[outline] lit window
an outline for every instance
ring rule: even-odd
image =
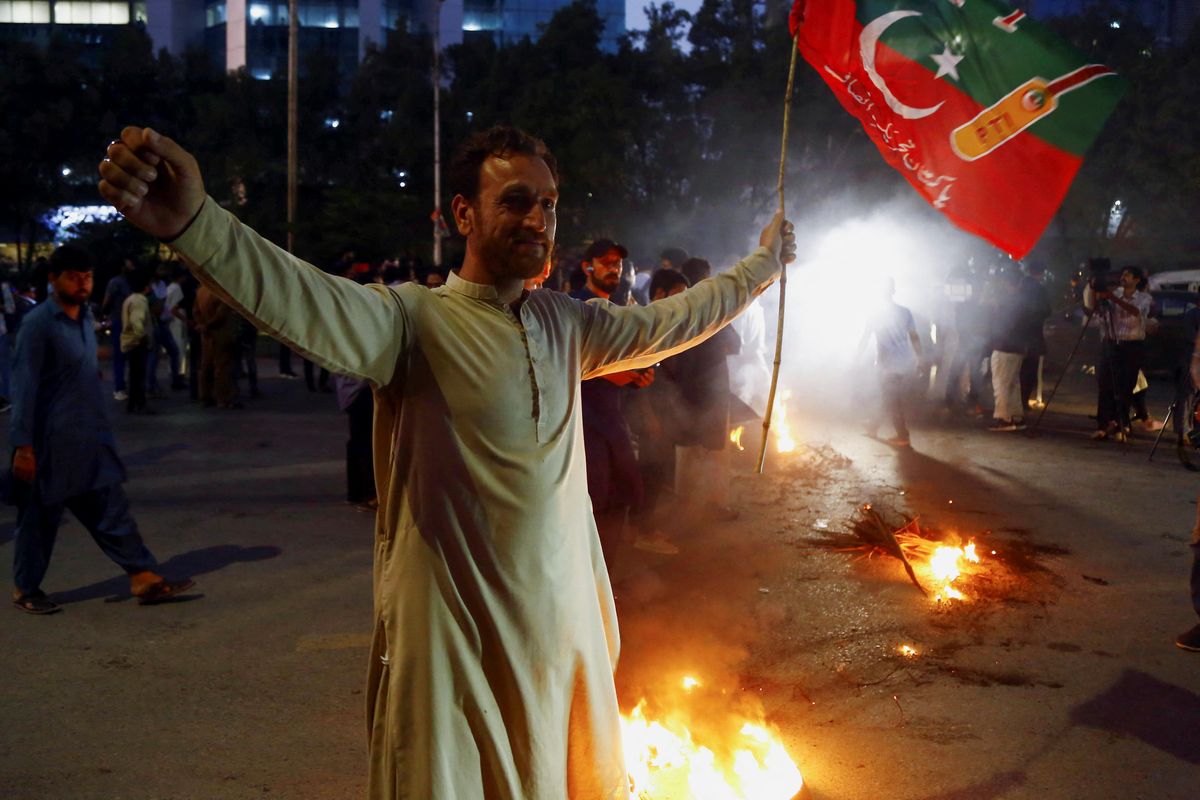
[[[130,23],[130,4],[121,2],[87,2],[83,0],[68,0],[55,3],[54,11],[55,21],[60,24],[107,25],[112,24],[122,25]]]
[[[205,21],[206,27],[213,27],[218,25],[225,24],[227,20],[226,7],[224,2],[207,5],[205,11]]]
[[[15,23],[19,24],[50,23],[50,7],[49,2],[37,2],[30,0],[6,0],[0,3],[0,23]]]

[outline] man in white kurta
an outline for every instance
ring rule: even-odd
[[[332,371],[369,380],[376,394],[374,460],[380,503],[376,524],[374,636],[368,689],[371,797],[413,800],[613,800],[628,797],[613,676],[619,650],[614,606],[587,492],[579,397],[580,380],[612,371],[646,367],[709,336],[738,314],[775,278],[791,241],[786,224],[777,219],[775,237],[730,271],[649,307],[617,307],[604,302],[583,303],[551,290],[523,293],[520,281],[473,282],[453,273],[444,287],[360,285],[314,269],[261,238],[208,198],[172,245],[199,277],[265,331]],[[127,151],[110,147],[100,191],[135,222],[148,216],[135,176],[150,176],[142,167],[182,158],[142,129],[126,129]],[[480,231],[456,200],[456,219],[470,242]]]

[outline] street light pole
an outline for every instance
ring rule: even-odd
[[[287,230],[286,239],[288,252],[294,253],[297,199],[298,144],[297,140],[298,118],[298,0],[289,0],[287,116]]]
[[[433,265],[440,268],[442,264],[442,242],[444,226],[441,213],[441,158],[440,135],[440,37],[441,12],[444,0],[437,0],[433,36],[433,57],[432,68],[433,104],[434,199],[433,226]]]

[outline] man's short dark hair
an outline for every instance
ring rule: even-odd
[[[664,296],[668,296],[673,288],[678,285],[682,285],[687,289],[690,285],[688,280],[682,273],[670,268],[661,268],[654,272],[648,285],[647,291],[648,295],[652,299],[661,291]]]
[[[64,244],[56,249],[52,254],[47,265],[47,274],[59,274],[65,271],[90,272],[94,270],[94,263],[90,252],[82,246],[74,244]]]
[[[474,202],[478,196],[481,168],[488,157],[507,159],[516,154],[539,158],[545,162],[557,184],[559,177],[556,159],[543,141],[515,127],[499,125],[487,130],[473,134],[459,146],[450,163],[449,172],[449,186],[453,194],[462,196],[470,202]]]
[[[151,274],[149,270],[143,267],[139,267],[126,274],[126,279],[132,292],[135,294],[142,293],[151,282]]]
[[[689,257],[688,253],[684,249],[677,247],[669,247],[660,253],[660,261],[664,260],[670,263],[674,268],[678,269]]]
[[[693,257],[686,260],[679,268],[680,272],[686,277],[692,286],[711,275],[712,270],[711,266],[707,260]]]

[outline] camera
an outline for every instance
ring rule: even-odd
[[[1086,265],[1087,281],[1089,287],[1096,292],[1111,292],[1119,287],[1120,275],[1112,271],[1110,258],[1097,257],[1089,259]]]

